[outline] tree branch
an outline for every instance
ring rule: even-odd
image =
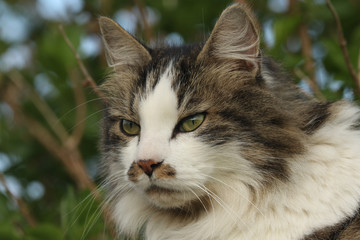
[[[88,176],[85,170],[85,166],[83,164],[82,158],[76,143],[80,141],[82,135],[84,124],[82,123],[84,118],[83,115],[85,113],[78,111],[84,111],[84,109],[78,110],[76,120],[76,128],[73,133],[73,138],[70,138],[65,146],[69,151],[68,159],[75,164],[73,169],[77,169],[77,178],[82,179],[81,182],[84,183],[87,188],[90,189],[93,196],[97,201],[101,201],[102,198],[98,190],[95,185]],[[77,62],[79,66],[81,71],[85,77],[85,81],[83,84],[84,86],[89,85],[98,96],[104,101],[106,101],[106,98],[100,90],[88,72],[80,57],[75,48],[67,36],[61,23],[59,26],[59,30],[70,49],[74,55]],[[117,236],[111,216],[110,211],[105,205],[103,211],[103,217],[106,223],[106,225],[112,237],[115,239]],[[85,105],[82,96],[78,97],[78,93],[83,94],[83,91],[78,87],[80,87],[77,81],[74,81],[74,90],[75,98],[79,108],[81,105]],[[72,144],[71,140],[76,141]],[[82,161],[75,161],[80,159]],[[80,127],[77,125],[81,125]]]
[[[74,145],[71,145],[71,149],[68,145],[61,145],[59,141],[57,141],[55,137],[51,135],[49,131],[40,123],[36,120],[22,112],[18,100],[21,93],[16,87],[10,84],[2,97],[9,105],[13,110],[16,123],[22,125],[27,128],[30,134],[38,141],[53,155],[60,160],[64,165],[67,171],[81,190],[87,188],[93,190],[95,185],[94,185],[87,175],[83,161],[77,149],[75,151]]]
[[[20,90],[12,84],[9,84],[1,96],[3,100],[7,102],[14,112],[14,118],[16,123],[27,128],[30,134],[38,141],[54,156],[61,161],[68,173],[77,185],[79,189],[90,189],[93,196],[96,200],[100,202],[102,198],[95,184],[88,176],[81,154],[75,144],[69,144],[61,145],[41,123],[22,112],[19,101],[21,94]],[[113,227],[114,225],[111,219],[109,210],[105,207],[104,209],[103,215],[110,233],[116,239],[116,232]],[[20,202],[19,207],[24,205]],[[22,213],[26,215],[26,212]]]
[[[58,28],[65,41],[74,55],[77,62],[79,66],[81,71],[85,77],[84,86],[85,86],[89,85],[98,96],[104,100],[105,100],[105,98],[103,94],[99,89],[96,83],[90,75],[87,70],[80,57],[75,48],[67,36],[62,24],[60,24],[59,23]]]
[[[76,72],[75,71],[75,76],[74,74],[70,74],[69,78],[73,83],[74,97],[76,104],[76,115],[75,122],[74,124],[75,128],[71,135],[70,139],[68,139],[67,144],[72,143],[70,144],[74,144],[74,146],[78,146],[81,141],[82,138],[85,130],[86,121],[83,120],[86,119],[87,108],[86,99],[84,91],[84,89],[81,85],[80,81],[76,80],[78,79]]]
[[[295,68],[294,71],[295,75],[301,79],[302,79],[307,82],[307,83],[312,91],[314,91],[313,86],[312,87],[313,81],[299,68]],[[320,90],[318,94],[318,99],[322,100],[326,100],[325,96],[323,95],[321,91]]]
[[[359,95],[360,93],[360,77],[357,77],[355,70],[352,64],[351,63],[349,55],[347,48],[347,43],[343,33],[343,29],[342,28],[340,19],[335,9],[330,0],[326,0],[326,3],[332,14],[335,20],[337,28],[338,38],[339,44],[341,48],[346,64],[346,65],[353,80],[356,85],[356,91]]]
[[[28,92],[31,100],[40,112],[50,127],[59,139],[63,142],[65,142],[67,138],[68,140],[69,135],[64,126],[59,122],[57,117],[56,115],[49,106],[27,82],[23,79],[22,75],[16,72],[13,72],[9,74],[10,81],[11,80],[19,90],[21,92]]]
[[[310,76],[305,78],[313,92],[316,97],[321,100],[325,100],[325,98],[321,92],[318,86],[315,75],[315,70],[314,68],[315,64],[313,60],[312,53],[312,45],[311,40],[307,32],[307,27],[305,24],[301,24],[299,29],[299,33],[302,45],[302,54],[304,58],[305,62],[305,70],[309,75]]]
[[[29,225],[33,227],[37,225],[37,223],[34,217],[31,215],[29,210],[27,206],[24,201],[23,202],[21,198],[18,198],[13,194],[12,193],[8,187],[7,183],[3,174],[3,173],[0,172],[0,181],[4,188],[6,193],[9,197],[15,201],[19,208],[20,212],[24,217],[29,224]]]
[[[152,32],[149,25],[147,21],[147,12],[146,8],[141,0],[133,0],[133,1],[139,10],[142,22],[144,26],[144,29],[146,40],[150,41],[152,38]]]

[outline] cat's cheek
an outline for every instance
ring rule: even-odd
[[[121,163],[127,171],[130,168],[134,161],[136,157],[137,151],[138,141],[138,137],[135,137],[129,141],[126,147],[122,148],[120,154],[119,153],[119,158]]]
[[[198,182],[202,184],[206,182],[207,176],[212,175],[213,169],[212,162],[208,160],[215,154],[211,148],[205,143],[201,141],[192,134],[184,134],[183,136],[179,136],[179,138],[172,142],[170,146],[171,151],[168,157],[168,161],[170,165],[174,166],[177,172],[177,179],[178,179],[184,182],[184,184]]]

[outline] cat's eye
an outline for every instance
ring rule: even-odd
[[[190,132],[195,130],[202,124],[205,119],[205,113],[200,113],[188,117],[184,119],[180,122],[179,129],[182,132]]]
[[[123,119],[122,121],[121,119],[120,127],[123,133],[130,136],[134,136],[139,134],[140,132],[140,126],[137,124],[131,121]]]

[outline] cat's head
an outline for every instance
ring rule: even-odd
[[[139,42],[113,21],[107,18],[100,18],[100,26],[106,50],[108,65],[114,69],[110,77],[102,86],[106,98],[102,140],[103,162],[107,181],[111,187],[112,197],[115,201],[118,196],[130,191],[135,191],[153,205],[162,208],[176,208],[200,201],[217,192],[217,186],[227,187],[234,181],[254,188],[272,181],[280,180],[288,177],[286,157],[301,151],[302,145],[296,129],[278,104],[276,99],[262,86],[261,65],[261,56],[259,48],[259,29],[251,13],[244,7],[237,4],[229,7],[223,12],[216,24],[208,40],[203,44],[174,47],[149,48]]]

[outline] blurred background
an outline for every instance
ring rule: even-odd
[[[97,145],[99,137],[99,124],[102,116],[101,97],[96,87],[106,79],[107,70],[97,20],[100,15],[111,17],[143,42],[153,45],[160,39],[171,45],[176,45],[206,40],[221,11],[233,2],[221,0],[80,0],[0,0],[0,240],[23,239],[113,239],[114,233],[108,219],[102,210],[101,191],[96,190],[102,180],[98,172],[99,156]],[[360,89],[356,81],[360,82],[360,0],[333,0],[332,3],[342,25],[342,32],[347,43],[348,55],[345,59],[338,40],[337,23],[325,0],[252,0],[247,2],[254,9],[262,29],[262,46],[264,53],[272,56],[284,66],[301,88],[323,101],[345,99],[358,102]]]

